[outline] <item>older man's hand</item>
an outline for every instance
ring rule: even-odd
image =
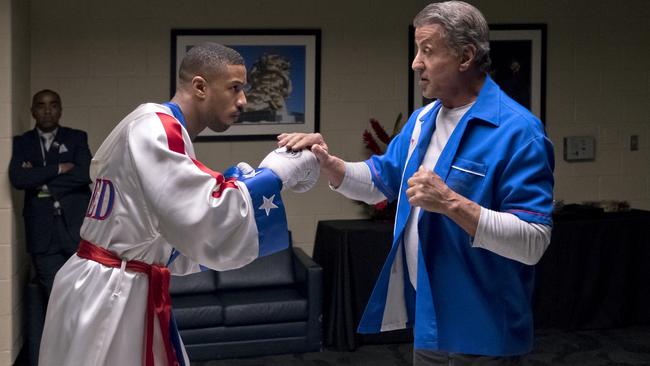
[[[283,133],[277,137],[279,147],[285,147],[290,150],[298,151],[304,149],[311,149],[312,146],[316,145],[320,146],[327,151],[328,147],[323,137],[320,133]]]
[[[443,213],[444,214],[448,211],[450,204],[454,201],[456,193],[447,186],[437,174],[421,166],[418,170],[408,181],[409,188],[405,191],[411,206],[420,207],[431,212]]]

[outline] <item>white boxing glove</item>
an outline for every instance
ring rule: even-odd
[[[295,192],[301,193],[309,190],[317,183],[320,172],[319,164],[314,154],[310,150],[292,151],[287,151],[286,147],[281,147],[268,154],[259,165],[260,168],[267,168],[272,170],[283,182],[283,187],[286,187]]]

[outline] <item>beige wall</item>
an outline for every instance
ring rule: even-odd
[[[21,219],[19,214],[22,196],[11,191],[8,178],[7,169],[11,155],[11,137],[28,126],[29,120],[27,112],[30,89],[29,64],[29,3],[17,0],[0,0],[0,365],[11,365],[17,356],[23,344],[22,330],[23,288],[28,272],[28,260],[25,253]]]
[[[393,6],[377,1],[324,1],[308,0],[223,2],[204,0],[172,1],[136,1],[39,0],[31,2],[32,91],[46,87],[60,90],[63,99],[65,124],[87,130],[94,150],[123,115],[142,101],[163,101],[168,99],[170,28],[322,28],[321,128],[334,153],[352,161],[366,158],[360,136],[372,116],[389,126],[399,112],[407,113],[407,27],[414,15],[427,1],[392,2]],[[569,202],[603,199],[629,200],[635,207],[650,208],[649,166],[650,143],[648,130],[650,83],[648,74],[650,34],[647,29],[650,13],[648,2],[644,0],[618,2],[615,8],[607,8],[604,0],[543,1],[539,0],[471,1],[481,8],[491,23],[548,23],[547,130],[556,146],[556,198]],[[311,253],[317,221],[323,219],[361,217],[360,207],[327,190],[326,184],[322,184],[307,194],[285,194],[290,224],[296,243]],[[268,142],[196,143],[197,155],[209,166],[220,170],[241,160],[257,163],[274,145]],[[562,160],[562,139],[565,135],[594,135],[597,141],[597,160],[589,163],[567,163]],[[632,152],[626,150],[630,134],[640,135],[640,151]]]

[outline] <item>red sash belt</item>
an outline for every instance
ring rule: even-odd
[[[158,318],[161,333],[164,341],[168,361],[168,365],[179,365],[173,347],[170,340],[170,330],[171,300],[169,294],[169,290],[170,272],[166,267],[159,265],[145,263],[140,261],[133,260],[126,263],[126,270],[143,273],[147,275],[149,279],[145,337],[145,356],[143,360],[145,366],[154,366],[153,342],[154,324],[154,313]],[[105,249],[95,245],[87,241],[81,240],[77,253],[79,257],[94,261],[109,267],[120,268],[123,260],[113,253]]]

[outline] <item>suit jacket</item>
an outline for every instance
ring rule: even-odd
[[[9,169],[10,181],[16,189],[25,190],[23,214],[25,223],[27,250],[33,254],[48,252],[51,236],[54,229],[53,224],[55,213],[54,202],[59,201],[61,208],[61,213],[72,240],[63,244],[69,252],[76,250],[80,239],[79,233],[90,198],[90,189],[89,166],[92,158],[87,141],[87,134],[83,131],[60,126],[49,150],[45,154],[45,164],[43,157],[38,131],[34,129],[14,138],[12,156]],[[65,174],[58,174],[58,164],[66,162],[74,163],[74,168]],[[46,183],[51,197],[37,197],[41,187]],[[32,168],[26,168],[22,166],[24,162],[31,162]]]

